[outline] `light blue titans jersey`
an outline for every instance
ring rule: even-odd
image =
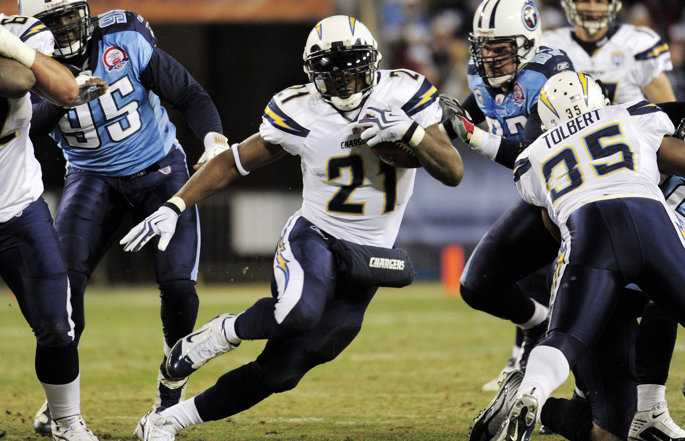
[[[536,106],[540,91],[548,78],[561,71],[573,69],[573,64],[563,51],[546,47],[540,47],[539,52],[526,64],[518,75],[512,90],[503,94],[500,89],[493,89],[486,86],[477,71],[472,59],[469,63],[468,76],[468,84],[479,107],[485,116],[490,132],[513,141],[523,141],[524,128],[529,115]]]
[[[59,128],[50,133],[63,150],[66,160],[74,167],[108,176],[128,176],[143,170],[163,158],[176,146],[180,148],[176,140],[176,129],[169,119],[166,110],[161,106],[159,97],[141,83],[141,75],[148,65],[157,41],[147,22],[134,12],[114,10],[95,17],[88,65],[93,75],[101,78],[110,85],[108,93],[98,99],[69,110],[59,122]]]

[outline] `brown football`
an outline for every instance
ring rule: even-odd
[[[400,142],[382,142],[372,147],[369,147],[374,155],[387,164],[397,168],[416,168],[421,167],[421,165],[411,148]]]

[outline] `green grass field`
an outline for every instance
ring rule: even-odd
[[[481,385],[496,375],[509,355],[513,338],[512,327],[501,321],[471,310],[458,298],[446,296],[438,284],[418,284],[407,288],[380,290],[368,311],[361,334],[339,358],[310,372],[294,390],[271,397],[247,411],[222,421],[211,422],[184,430],[177,440],[238,440],[361,441],[384,440],[421,441],[466,439],[471,419],[492,399],[492,393],[481,392]],[[132,431],[140,417],[150,409],[162,347],[158,294],[154,288],[112,288],[93,287],[87,295],[87,326],[80,345],[82,390],[82,411],[93,431],[103,440],[133,440]],[[45,439],[34,435],[31,425],[34,414],[44,399],[33,369],[34,338],[17,305],[7,294],[2,294],[0,306],[0,441]],[[239,312],[267,293],[267,286],[236,285],[199,287],[201,301],[198,326],[221,311]],[[254,359],[263,346],[263,342],[245,342],[238,350],[214,360],[193,375],[188,387],[189,397],[211,386],[222,373]],[[668,395],[671,414],[677,422],[685,423],[685,405],[680,391],[685,363],[684,348],[679,343],[674,357]],[[569,396],[572,384],[568,381],[555,395]],[[548,436],[545,441],[559,441],[560,437]]]

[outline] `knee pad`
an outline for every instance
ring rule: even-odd
[[[161,302],[161,316],[165,340],[168,346],[172,346],[179,339],[191,332],[195,325],[199,304],[199,299],[195,287],[195,282],[190,280],[177,280],[159,283]]]
[[[73,332],[67,319],[63,320],[53,316],[46,316],[34,321],[32,325],[34,334],[35,334],[38,346],[54,349],[58,349],[66,347],[74,341],[74,336],[70,334]]]

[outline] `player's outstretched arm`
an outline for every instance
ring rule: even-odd
[[[676,98],[673,89],[669,80],[665,73],[661,72],[658,76],[654,78],[651,82],[642,88],[644,94],[651,102],[655,103],[675,101]]]
[[[4,27],[0,25],[0,55],[17,61],[32,70],[36,81],[32,90],[58,105],[68,105],[78,96],[79,88],[72,74],[67,68],[51,58],[44,55],[25,44],[19,38]]]
[[[26,94],[34,85],[36,80],[34,75],[31,70],[15,60],[3,57],[0,57],[0,96],[7,98],[16,99],[20,98]]]
[[[124,251],[136,252],[155,236],[160,235],[158,248],[164,251],[174,234],[178,217],[186,208],[212,195],[240,177],[285,155],[285,151],[279,146],[268,143],[258,134],[254,134],[238,145],[233,145],[231,149],[224,151],[210,160],[171,198],[155,212],[133,228],[121,239],[120,244],[124,246]]]
[[[430,126],[425,129],[425,136],[418,145],[413,148],[414,152],[419,160],[423,168],[432,176],[444,184],[450,186],[457,186],[462,180],[464,171],[462,159],[459,153],[452,145],[449,139],[440,129],[440,123]]]

